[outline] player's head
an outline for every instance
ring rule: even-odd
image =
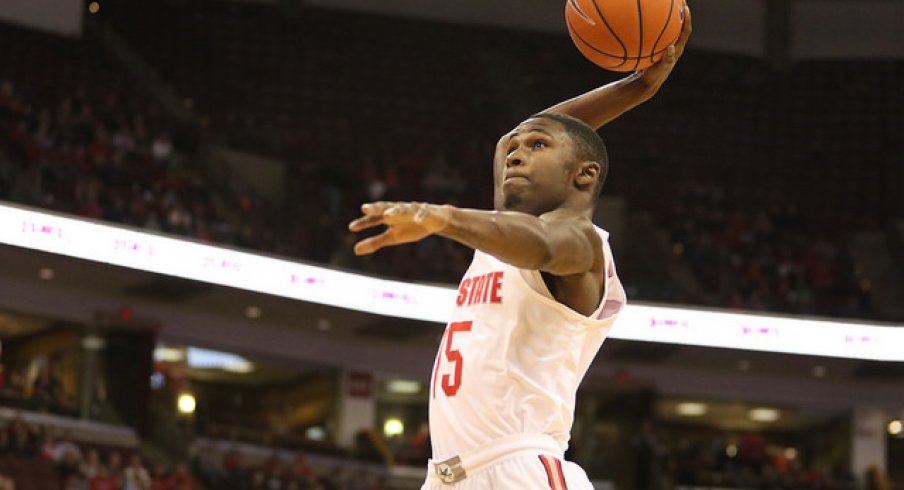
[[[494,161],[495,207],[500,210],[516,210],[538,215],[563,206],[594,208],[608,170],[608,156],[603,141],[593,129],[578,119],[565,115],[553,113],[539,113],[530,117],[500,139],[497,145]]]
[[[572,141],[572,148],[575,158],[579,161],[597,162],[600,166],[600,171],[593,192],[594,202],[598,199],[608,173],[609,163],[608,154],[604,141],[596,131],[584,122],[574,117],[562,114],[545,112],[533,115],[532,118],[545,118],[561,123]]]

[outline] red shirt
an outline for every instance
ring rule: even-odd
[[[163,490],[170,490],[176,488],[181,484],[183,490],[194,490],[194,483],[190,476],[183,474],[174,474],[164,480],[160,488]]]
[[[90,490],[119,490],[119,487],[115,479],[108,477],[95,477],[90,480]]]

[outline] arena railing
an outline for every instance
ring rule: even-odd
[[[0,243],[112,265],[374,314],[445,324],[455,302],[457,290],[454,286],[430,285],[391,280],[237,250],[125,227],[38,210],[24,206],[0,203]],[[724,310],[630,303],[608,336],[616,339],[868,360],[904,362],[904,325],[731,312]]]

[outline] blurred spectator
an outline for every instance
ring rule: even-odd
[[[877,466],[870,466],[865,473],[865,479],[864,490],[892,490],[885,476]]]
[[[61,482],[73,482],[81,480],[80,467],[80,462],[77,457],[77,453],[69,451],[64,453],[61,458],[57,463],[57,471]],[[96,477],[100,475],[100,471],[98,468],[98,473],[89,478],[84,478],[85,483],[89,483]]]
[[[357,459],[364,461],[379,463],[389,463],[392,458],[391,454],[381,436],[373,429],[361,430],[355,435],[354,441],[353,456]]]
[[[36,435],[25,422],[21,417],[17,417],[10,422],[8,427],[9,445],[9,451],[12,455],[25,458],[34,455],[36,451]]]
[[[398,464],[405,464],[417,466],[428,459],[431,455],[432,450],[430,441],[429,426],[427,422],[422,422],[419,426],[417,431],[405,442],[407,442],[397,454],[395,459]]]
[[[173,145],[167,134],[159,134],[153,141],[151,147],[151,156],[158,162],[167,162],[173,153]]]
[[[0,490],[16,490],[15,482],[10,478],[1,474],[0,475]]]
[[[746,210],[721,186],[692,179],[678,183],[678,203],[670,210],[665,224],[670,231],[674,250],[692,271],[702,290],[702,295],[685,292],[687,288],[677,288],[676,301],[744,309],[854,317],[868,317],[869,292],[862,289],[854,273],[854,262],[842,238],[829,239],[827,235],[813,232],[802,222],[796,207],[778,204],[753,212]]]
[[[123,462],[122,455],[118,450],[114,450],[109,453],[107,461],[107,467],[109,476],[111,477],[121,486],[123,479]]]
[[[98,474],[89,480],[89,490],[120,490],[120,485],[116,478],[111,475],[109,469],[105,464],[98,467]]]
[[[659,459],[661,450],[658,442],[653,432],[652,423],[648,420],[643,420],[640,432],[634,436],[631,443],[631,447],[634,457],[634,481],[636,490],[657,490],[661,488],[660,481],[661,478],[659,466]]]
[[[68,433],[64,433],[59,440],[53,447],[53,460],[56,462],[61,462],[68,453],[72,453],[76,460],[81,460],[83,456],[81,450]]]
[[[194,480],[188,472],[186,464],[181,462],[176,464],[174,470],[162,480],[160,484],[154,488],[157,490],[194,490],[195,486]]]
[[[81,464],[80,467],[80,473],[88,479],[93,478],[98,475],[101,464],[99,452],[96,448],[90,448],[87,452],[87,456]]]
[[[149,473],[145,467],[139,454],[132,454],[130,458],[130,463],[123,471],[123,490],[150,490],[152,482]]]
[[[764,464],[767,460],[766,449],[766,442],[763,436],[760,432],[751,430],[747,432],[742,439],[738,448],[738,452],[743,466],[750,469],[755,472],[761,472]]]

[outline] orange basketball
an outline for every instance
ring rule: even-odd
[[[607,70],[626,72],[646,68],[660,59],[668,46],[674,43],[680,35],[684,16],[684,0],[566,0],[566,23],[572,40],[583,55],[590,61]]]

